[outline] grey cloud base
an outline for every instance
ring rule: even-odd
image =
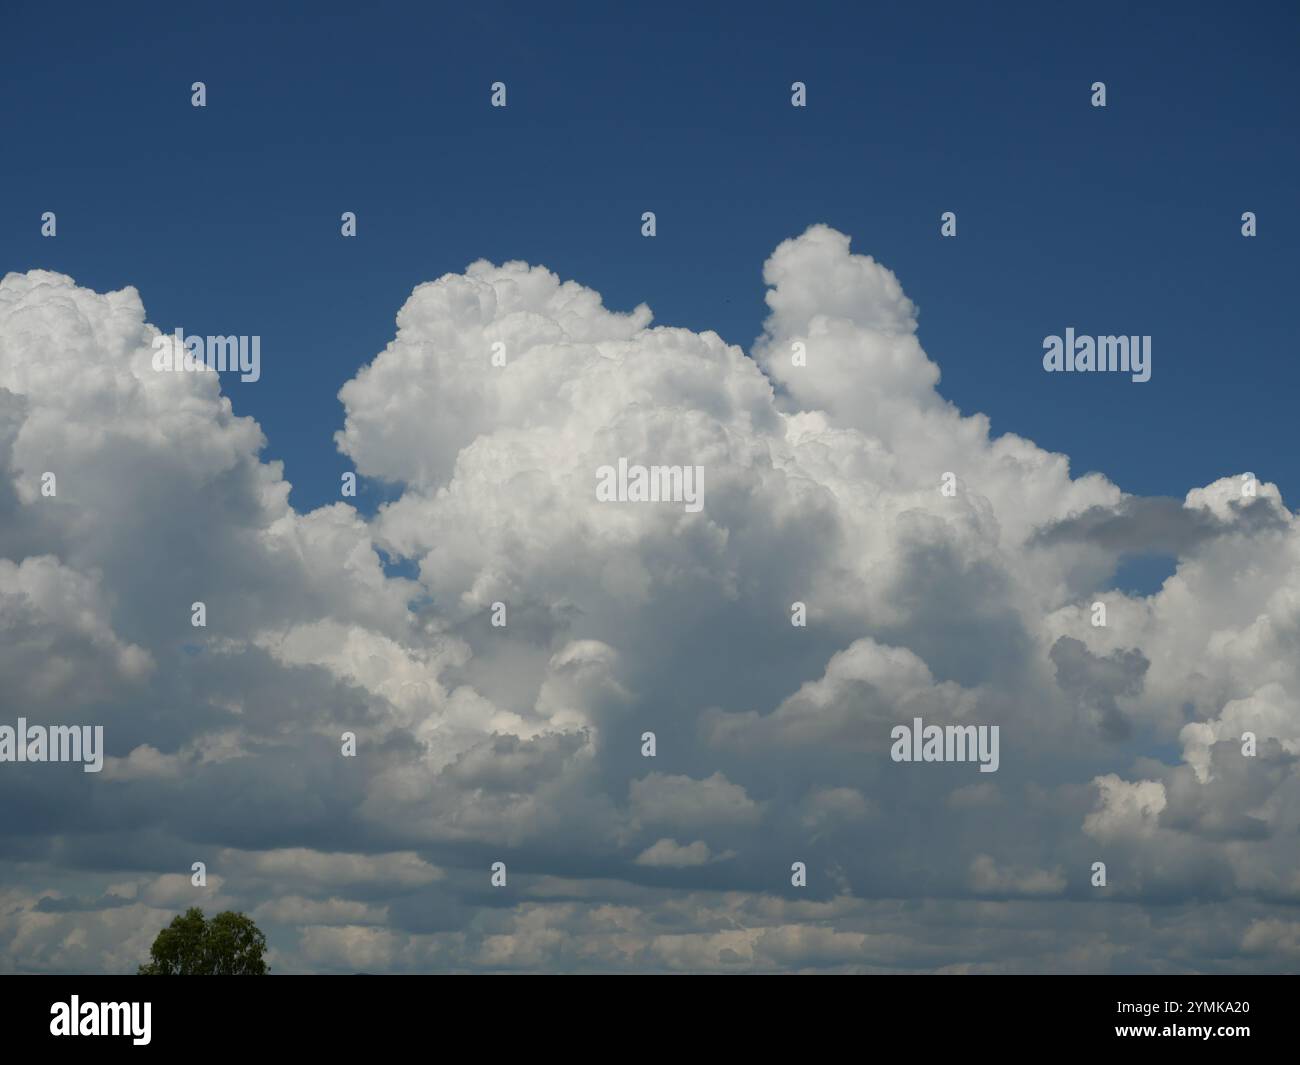
[[[523,263],[481,263],[416,288],[398,315],[395,339],[340,390],[344,419],[335,442],[360,475],[396,483],[401,493],[369,519],[345,502],[298,514],[256,422],[235,413],[215,374],[152,371],[152,326],[134,289],[99,295],[49,271],[6,275],[0,287],[0,723],[103,724],[105,768],[0,763],[0,970],[131,972],[169,916],[189,905],[246,910],[269,932],[274,971],[1288,971],[1300,965],[1300,705],[1300,531],[1271,483],[1246,504],[1239,476],[1192,489],[1183,501],[1134,499],[1096,473],[1072,479],[1067,459],[958,411],[938,393],[939,369],[916,342],[916,311],[893,274],[823,225],[778,246],[764,268],[769,316],[750,356],[711,333],[652,326],[649,308],[608,312],[595,291]],[[890,728],[913,720],[1000,727],[1000,769],[890,760]],[[595,470],[619,460],[705,468],[704,508],[596,501]],[[1109,589],[1125,551],[1176,552],[1177,571],[1145,599]],[[387,576],[380,553],[415,563],[418,580]],[[357,733],[357,758],[340,757],[342,732]],[[208,627],[190,627],[190,603],[202,600]],[[208,887],[190,886],[195,860],[207,863]],[[493,861],[507,863],[507,886],[489,884]],[[490,625],[493,602],[508,604],[506,628]],[[807,628],[790,625],[792,603],[807,604]],[[807,864],[807,888],[790,884],[793,861]],[[641,756],[643,732],[656,732],[656,757]],[[57,495],[41,495],[43,473],[57,473]],[[1106,627],[1091,624],[1093,602],[1106,603]]]

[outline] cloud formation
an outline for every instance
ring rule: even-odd
[[[649,308],[610,312],[595,291],[528,264],[483,262],[416,288],[399,313],[394,340],[342,388],[338,448],[362,475],[394,486],[393,500],[368,517],[344,501],[301,514],[256,422],[235,413],[215,373],[155,373],[151,326],[135,289],[100,295],[46,270],[5,276],[0,295],[0,723],[103,724],[108,758],[100,775],[61,765],[0,764],[0,970],[131,971],[173,912],[189,904],[244,908],[269,930],[275,971],[561,970],[1161,971],[1294,969],[1300,859],[1300,532],[1271,483],[1244,498],[1240,475],[1193,488],[1182,501],[1140,499],[945,401],[899,280],[830,227],[816,226],[777,247],[763,269],[769,315],[750,356],[713,333],[652,326]],[[938,724],[1000,726],[1001,767],[891,761],[890,729],[918,717]],[[596,470],[619,461],[706,468],[704,508],[596,500]],[[1130,596],[1111,587],[1123,557],[1139,549],[1176,553],[1178,567],[1154,596]],[[211,871],[206,890],[188,881],[196,859]],[[508,885],[490,886],[491,862],[507,863]],[[207,628],[190,627],[193,602],[205,602]],[[357,757],[341,756],[341,733],[356,733]],[[409,562],[414,578],[392,576],[385,560]],[[791,884],[793,862],[807,865],[807,887]]]

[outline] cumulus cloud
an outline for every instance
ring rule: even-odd
[[[639,855],[634,861],[639,865],[659,867],[682,868],[707,864],[711,861],[721,860],[731,856],[734,851],[718,856],[713,855],[703,841],[697,841],[684,846],[669,838],[665,838],[658,841]]]
[[[990,855],[979,855],[971,862],[970,875],[971,886],[976,892],[993,895],[1027,895],[1027,896],[1062,894],[1067,885],[1067,879],[1060,868],[1049,870],[1001,869]]]
[[[48,270],[4,276],[0,297],[0,722],[102,723],[107,757],[99,775],[56,764],[0,764],[0,969],[130,971],[176,908],[223,903],[247,910],[269,929],[277,971],[561,970],[748,971],[1247,970],[1292,941],[1300,819],[1300,535],[1274,484],[1240,474],[1190,488],[1184,500],[1138,498],[943,398],[939,364],[917,340],[917,310],[892,272],[822,225],[777,246],[763,269],[769,314],[749,354],[712,333],[653,325],[650,309],[607,310],[598,292],[534,264],[481,262],[415,288],[399,313],[393,340],[342,386],[337,449],[392,500],[368,515],[343,501],[301,514],[256,422],[236,413],[216,374],[153,371],[154,328],[135,289],[100,295]],[[1000,770],[985,779],[971,764],[893,763],[889,731],[918,717],[928,724],[1000,727]],[[704,467],[704,508],[597,500],[596,470],[619,462]],[[1177,569],[1152,596],[1116,592],[1112,578],[1129,553],[1174,554]],[[189,883],[193,860],[209,864],[206,895]],[[1096,860],[1107,862],[1108,888],[1089,883]],[[506,887],[490,885],[492,861],[509,867]],[[195,601],[207,607],[206,629],[189,625]],[[807,887],[791,883],[793,862],[806,864]]]

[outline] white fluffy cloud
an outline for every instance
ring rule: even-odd
[[[221,898],[267,924],[279,971],[448,968],[627,969],[1250,969],[1299,896],[1300,533],[1273,484],[1243,495],[1241,475],[1192,488],[1184,500],[1140,500],[947,402],[899,279],[823,225],[775,249],[764,270],[769,316],[750,356],[711,333],[652,326],[650,310],[607,311],[596,292],[536,266],[482,262],[414,289],[388,346],[343,386],[337,446],[359,473],[394,485],[393,501],[366,516],[345,502],[298,514],[255,421],[236,415],[215,374],[152,371],[153,328],[134,289],[99,295],[45,270],[0,281],[0,719],[104,724],[108,758],[102,775],[51,765],[0,765],[0,799],[13,814],[0,837],[0,962],[7,969],[129,970],[169,912],[190,899],[189,862],[204,859]],[[911,721],[1000,726],[1001,769],[988,780],[970,766],[891,762],[889,729]],[[596,501],[596,470],[624,456],[632,463],[704,467],[704,508]],[[1125,551],[1173,543],[1179,568],[1152,597],[1125,596],[1109,585]],[[387,575],[382,556],[413,562],[418,580]],[[1206,932],[1189,938],[1181,921],[1196,898]],[[508,887],[489,886],[494,860],[510,867]],[[207,604],[208,628],[189,626],[192,602]],[[884,907],[898,897],[917,901],[905,920]],[[340,756],[342,732],[357,734],[357,758]],[[1089,881],[1095,860],[1108,863],[1106,890]],[[791,886],[792,862],[807,864],[808,887]],[[1091,624],[1093,602],[1107,604],[1106,627]],[[791,626],[793,603],[805,604],[808,626]]]

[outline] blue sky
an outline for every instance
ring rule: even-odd
[[[165,917],[193,902],[252,913],[272,938],[275,971],[684,970],[1264,971],[1299,966],[1300,523],[1265,483],[1247,504],[1235,477],[1248,470],[1300,500],[1293,332],[1300,12],[1292,5],[567,5],[446,10],[426,4],[122,8],[18,3],[0,18],[0,547],[0,719],[103,724],[103,774],[29,761],[0,771],[0,971],[133,970]],[[144,370],[145,320],[165,331],[261,337],[261,380],[221,382],[243,423],[231,425],[209,380]],[[1002,728],[1002,768],[900,766],[888,751],[892,727],[917,715]],[[592,475],[619,456],[708,468],[701,515],[595,498]],[[1043,338],[1072,328],[1082,335],[1151,335],[1152,379],[1043,373]],[[934,404],[929,359],[947,400],[1070,460],[1076,479],[1022,440],[989,446],[980,425]],[[478,259],[537,263],[600,294],[607,314],[541,272],[465,267]],[[749,352],[765,321],[764,263],[776,282],[769,336],[748,361],[697,335],[709,329]],[[797,857],[836,914],[807,917],[789,874]],[[470,358],[497,329],[518,343],[501,375]],[[355,511],[333,504],[354,461],[366,474]],[[817,339],[806,368],[784,356],[803,337]],[[916,345],[894,277],[920,309]],[[511,863],[508,893],[486,880],[496,859]],[[671,336],[625,316],[644,302]],[[188,876],[197,858],[214,874],[204,895]],[[791,82],[807,83],[808,107],[790,107]],[[358,238],[339,235],[342,212],[358,214]],[[509,107],[489,106],[494,81],[507,83]],[[144,303],[97,298],[130,285]],[[1104,858],[1113,891],[1090,880]]]
[[[134,5],[128,14],[95,5],[16,3],[6,13],[5,109],[0,126],[7,162],[0,174],[0,269],[55,268],[98,290],[137,285],[156,325],[263,336],[263,381],[227,387],[238,412],[256,416],[270,439],[266,457],[284,459],[298,509],[334,500],[344,462],[331,441],[342,420],[336,390],[393,335],[393,316],[413,286],[479,259],[525,258],[599,289],[613,310],[648,302],[659,323],[711,329],[748,350],[765,314],[760,265],[776,244],[814,222],[831,223],[893,271],[920,309],[920,340],[943,371],[942,392],[965,410],[1071,456],[1075,473],[1097,468],[1130,492],[1170,495],[1245,468],[1300,495],[1293,385],[1297,137],[1299,16],[1295,4],[1175,5],[1135,12],[1130,5],[994,5],[972,20],[946,5],[801,5],[796,24],[790,5],[663,5],[631,17],[602,5],[566,6],[564,19],[523,3],[494,5],[490,15],[425,5],[311,5],[311,13],[268,13],[260,3],[181,14],[171,5]],[[1152,334],[1153,380],[1046,376],[1040,367],[1042,337],[1073,325],[1079,332]],[[359,239],[339,237],[341,211],[359,214]],[[939,214],[958,213],[958,239],[939,238]],[[509,107],[488,106],[492,81],[508,83]],[[791,81],[808,83],[809,107],[789,106]],[[58,238],[39,236],[39,215],[57,211]],[[659,236],[640,237],[641,211],[657,212]],[[1240,236],[1241,211],[1257,212],[1259,237]],[[207,82],[209,107],[190,107],[192,81]],[[1093,80],[1107,82],[1108,107],[1088,105]]]

